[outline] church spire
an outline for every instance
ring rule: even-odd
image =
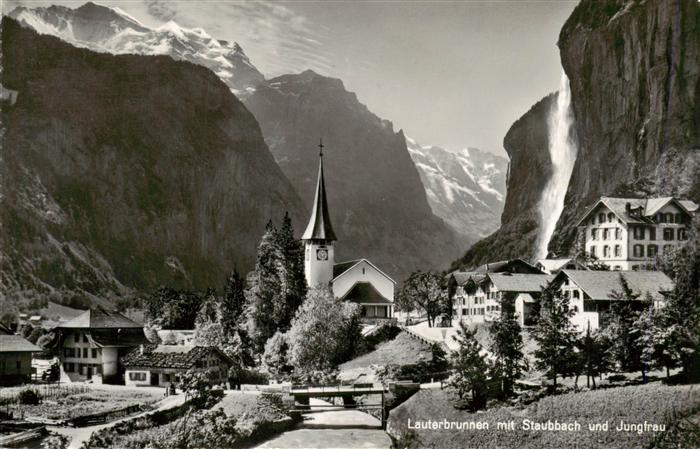
[[[302,237],[303,240],[323,240],[329,242],[333,241],[337,239],[332,227],[328,210],[323,171],[323,144],[321,139],[319,146],[319,166],[317,182],[314,201],[310,219],[306,229]]]

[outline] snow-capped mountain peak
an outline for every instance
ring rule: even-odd
[[[79,47],[89,48],[94,51],[117,54],[166,55],[179,60],[184,60],[207,67],[215,73],[237,94],[245,93],[265,81],[264,77],[251,62],[239,44],[216,40],[201,28],[187,28],[171,20],[155,28],[147,27],[130,15],[117,7],[108,7],[89,2],[75,9],[62,6],[39,7],[35,8],[19,7],[8,14],[24,26],[31,28],[42,34],[52,35]]]
[[[442,218],[458,232],[466,236],[486,237],[500,226],[500,215],[503,209],[505,192],[505,182],[508,162],[505,158],[474,148],[467,148],[452,152],[436,146],[421,145],[410,137],[406,137],[407,147],[421,178],[433,213]]]

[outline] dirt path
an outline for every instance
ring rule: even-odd
[[[179,395],[166,397],[154,404],[155,408],[138,414],[129,416],[104,424],[79,428],[73,427],[69,427],[47,426],[48,430],[65,436],[69,438],[70,442],[67,449],[79,449],[85,441],[89,439],[93,432],[111,427],[120,422],[146,415],[155,411],[164,410],[179,406],[184,403],[185,394],[177,394]]]

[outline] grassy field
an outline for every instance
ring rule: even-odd
[[[75,388],[71,385],[66,385],[58,388],[51,388],[51,395],[46,395],[38,405],[30,405],[14,404],[2,406],[2,410],[7,410],[16,415],[20,415],[53,419],[69,419],[107,411],[120,409],[134,405],[148,405],[162,398],[162,393],[150,390],[128,389],[118,389],[105,390],[94,388]],[[42,396],[43,390],[39,387],[33,387]]]
[[[453,398],[448,390],[422,390],[391,412],[388,429],[389,433],[400,442],[400,447],[456,449],[510,448],[543,449],[591,448],[624,449],[667,447],[660,444],[666,432],[641,431],[615,431],[621,421],[634,424],[645,423],[665,425],[668,430],[684,416],[692,415],[700,411],[700,385],[680,386],[667,386],[657,382],[653,384],[605,389],[547,397],[524,408],[500,407],[477,413],[456,410],[449,401]],[[489,429],[471,430],[408,429],[408,419],[414,424],[418,421],[479,422],[486,423]],[[524,419],[542,423],[557,421],[561,423],[579,423],[582,430],[525,430],[523,424]],[[609,431],[590,431],[587,425],[609,422]],[[512,421],[516,424],[513,430],[497,430],[498,422],[506,423]]]

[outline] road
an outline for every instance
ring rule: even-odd
[[[340,410],[319,411],[310,413],[304,415],[304,421],[293,430],[285,432],[270,440],[260,445],[255,449],[300,449],[304,448],[327,449],[390,449],[392,443],[390,438],[381,428],[381,422],[370,415],[356,410]],[[311,405],[330,404],[317,399],[311,399]]]

